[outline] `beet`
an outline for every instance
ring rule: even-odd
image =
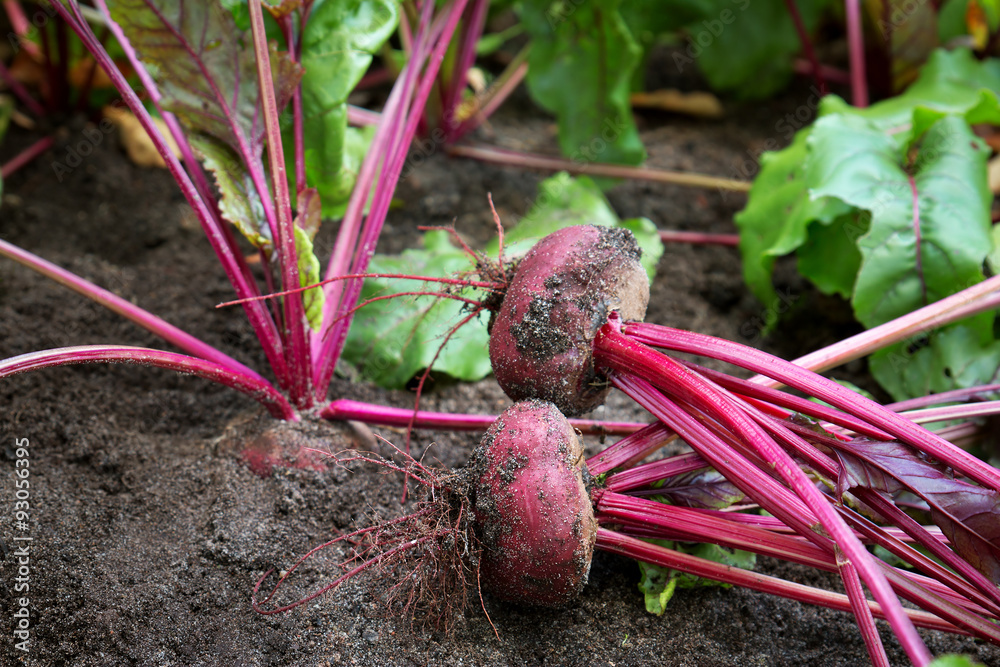
[[[523,604],[553,606],[564,604],[575,598],[587,581],[598,527],[583,479],[584,461],[582,444],[569,422],[552,403],[533,400],[515,404],[504,412],[489,429],[473,456],[472,470],[475,514],[482,551],[479,572],[483,589],[502,599]]]
[[[544,238],[530,250],[520,262],[491,328],[490,358],[497,381],[511,399],[516,401],[535,398],[551,401],[567,416],[579,415],[603,403],[610,388],[605,377],[594,368],[592,346],[595,335],[612,311],[617,311],[624,321],[642,321],[649,299],[649,278],[639,261],[641,251],[631,233],[626,229],[597,226],[575,226],[559,230]]]

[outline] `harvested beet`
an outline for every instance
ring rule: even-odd
[[[567,603],[577,596],[587,581],[597,532],[597,525],[583,477],[583,449],[576,432],[554,404],[533,400],[519,403],[506,410],[488,430],[474,456],[471,468],[474,480],[475,514],[483,550],[480,565],[481,586],[501,599],[526,604],[552,606]]]
[[[535,398],[551,401],[567,416],[579,415],[601,404],[610,389],[605,377],[595,369],[592,357],[592,342],[611,311],[617,311],[624,321],[642,321],[649,299],[648,277],[640,263],[641,251],[631,233],[625,229],[595,226],[575,226],[559,230],[542,239],[521,261],[492,326],[490,342],[490,357],[497,382],[514,401]]]

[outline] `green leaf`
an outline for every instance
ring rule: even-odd
[[[636,129],[629,102],[630,78],[641,57],[641,50],[618,11],[620,0],[593,0],[587,3],[553,2],[546,0],[525,0],[521,4],[521,20],[532,39],[527,83],[530,94],[539,105],[558,116],[559,144],[564,154],[577,161],[638,164],[645,159],[645,151]]]
[[[324,1],[313,8],[303,36],[303,49],[301,61],[306,71],[302,80],[303,128],[308,186],[317,188],[321,196],[325,217],[340,217],[356,180],[357,168],[373,132],[347,131],[347,98],[370,65],[372,57],[392,34],[398,21],[398,5],[391,0]],[[293,159],[290,117],[286,117],[286,159]]]
[[[770,307],[781,302],[770,281],[775,259],[796,249],[806,241],[808,225],[814,221],[830,223],[847,212],[850,207],[835,200],[819,200],[810,198],[804,179],[805,169],[806,147],[811,127],[796,133],[792,145],[780,151],[763,153],[760,158],[761,169],[751,188],[747,206],[735,216],[735,222],[740,231],[740,250],[743,260],[744,280],[762,303]]]
[[[799,272],[826,294],[837,294],[850,301],[862,257],[856,245],[856,239],[868,231],[868,220],[853,212],[838,217],[831,222],[821,220],[809,225],[807,239],[797,250]]]
[[[723,91],[732,91],[741,98],[756,99],[768,97],[783,87],[791,77],[794,56],[803,48],[784,0],[716,0],[710,17],[688,26],[690,42],[686,50],[675,52],[674,61],[678,68],[696,62],[713,88]],[[812,31],[818,23],[822,10],[829,4],[828,0],[799,0],[796,4],[808,31]]]
[[[868,362],[871,373],[896,401],[995,382],[1000,372],[1000,341],[983,340],[982,326],[958,324],[930,334],[927,344],[914,350],[912,343],[900,343],[875,353]]]
[[[927,667],[986,667],[981,663],[976,662],[970,657],[965,655],[953,654],[950,654],[936,657]]]
[[[312,241],[308,233],[299,226],[294,226],[294,232],[300,280],[300,287],[318,283],[321,279],[320,275],[321,269],[320,263],[314,254]],[[324,293],[321,286],[302,292],[301,297],[306,318],[311,328],[315,331],[320,331],[323,315]]]
[[[431,364],[448,330],[465,316],[465,304],[449,299],[427,296],[412,297],[406,296],[374,302],[359,310],[350,329],[344,351],[344,358],[359,368],[362,378],[385,387],[402,388],[418,373]],[[471,269],[470,256],[451,245],[447,232],[433,231],[424,235],[424,249],[408,249],[398,256],[375,255],[368,269],[374,273],[400,273],[426,277],[450,276]],[[435,370],[461,380],[472,381],[481,379],[491,372],[488,354],[488,336],[484,319],[478,316],[458,330],[449,340],[434,365]],[[441,286],[410,280],[385,279],[366,279],[361,299],[412,291],[441,291]],[[462,291],[463,296],[474,298],[481,296],[471,289]]]
[[[731,585],[699,577],[639,561],[641,580],[638,588],[644,595],[647,612],[661,616],[677,588],[716,587],[729,588]],[[756,562],[756,555],[750,552],[735,550],[731,551],[714,544],[701,543],[695,544],[679,543],[649,538],[648,542],[670,549],[729,566],[752,570]]]
[[[892,139],[861,117],[840,114],[820,119],[814,126],[808,143],[809,153],[805,167],[813,197],[833,197],[871,214],[869,230],[857,240],[862,259],[852,301],[857,318],[867,327],[874,327],[983,280],[981,268],[990,247],[990,193],[986,178],[985,163],[989,151],[960,117],[948,116],[935,123],[909,155],[900,153]]]
[[[644,218],[620,220],[597,185],[590,178],[583,176],[574,178],[564,171],[539,183],[538,194],[532,207],[513,229],[504,233],[504,257],[509,260],[525,253],[541,238],[561,228],[584,224],[625,227],[633,232],[642,251],[641,262],[651,280],[655,274],[655,267],[664,250],[655,226],[652,222]],[[486,256],[495,257],[498,250],[498,243],[494,241],[486,246]]]
[[[677,579],[671,575],[674,571],[640,561],[638,563],[640,569],[641,579],[638,585],[639,590],[644,594],[646,612],[660,616],[665,612],[667,604],[672,597],[677,587]]]

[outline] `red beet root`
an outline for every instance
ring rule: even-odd
[[[649,280],[639,261],[641,251],[629,230],[594,226],[575,226],[556,231],[543,239],[521,260],[491,329],[490,355],[494,373],[501,387],[514,401],[535,398],[551,401],[567,416],[579,415],[601,404],[610,388],[604,376],[595,369],[592,358],[592,346],[595,335],[611,311],[617,311],[624,321],[642,321],[649,299]]]
[[[483,550],[480,565],[481,586],[501,599],[526,604],[552,606],[563,604],[575,598],[587,581],[598,527],[583,479],[583,449],[578,437],[568,421],[552,403],[534,400],[516,404],[504,412],[489,429],[474,457],[472,467],[475,498],[475,514]]]

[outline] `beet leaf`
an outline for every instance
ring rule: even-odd
[[[949,473],[917,456],[911,448],[894,441],[880,441],[859,438],[838,445],[838,454],[843,466],[843,476],[837,486],[848,490],[860,486],[891,494],[907,489],[917,495],[929,505],[933,521],[939,526],[960,555],[995,583],[1000,584],[1000,494],[993,490],[971,484],[953,477]]]

